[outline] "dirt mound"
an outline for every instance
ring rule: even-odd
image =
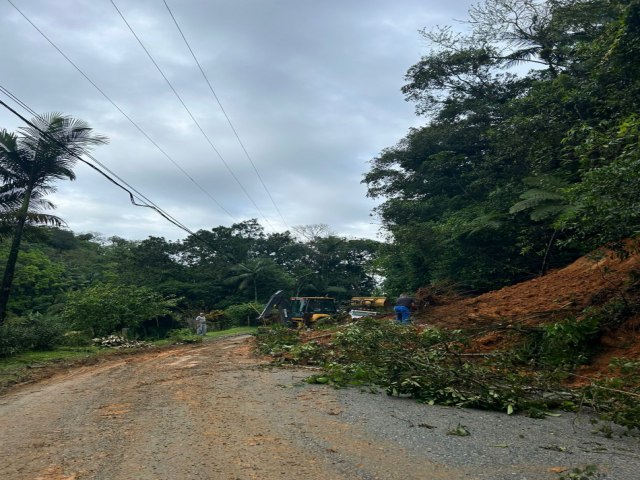
[[[416,323],[431,325],[443,328],[460,328],[478,332],[474,347],[479,351],[489,351],[503,346],[508,337],[505,333],[509,328],[540,325],[570,317],[580,318],[585,308],[601,306],[616,299],[622,302],[638,303],[640,299],[640,254],[636,253],[621,258],[611,251],[598,251],[579,259],[565,268],[552,271],[544,276],[472,298],[460,298],[428,306],[416,316]],[[640,315],[634,315],[613,330],[605,332],[601,340],[601,354],[594,360],[594,367],[601,370],[605,368],[610,358],[616,356],[640,359]]]

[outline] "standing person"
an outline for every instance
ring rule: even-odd
[[[195,320],[196,326],[196,334],[199,335],[206,335],[207,329],[206,319],[204,315],[205,314],[201,312],[196,318]]]
[[[394,306],[394,310],[396,314],[396,319],[400,324],[404,325],[408,325],[410,322],[410,318],[411,310],[415,305],[413,297],[410,297],[408,294],[404,293],[396,300],[396,305]]]

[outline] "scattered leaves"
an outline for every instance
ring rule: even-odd
[[[454,428],[450,429],[447,433],[448,435],[461,436],[468,436],[471,434],[470,433],[466,426],[462,425],[460,423]]]

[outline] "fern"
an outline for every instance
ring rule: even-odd
[[[549,175],[525,178],[523,181],[526,185],[534,187],[527,190],[519,196],[520,201],[511,206],[509,213],[514,214],[529,210],[530,219],[534,221],[539,221],[547,219],[565,212],[570,207],[562,190],[567,187],[567,182],[560,178]]]

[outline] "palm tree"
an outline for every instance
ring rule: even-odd
[[[24,190],[18,189],[10,182],[0,186],[0,238],[6,237],[8,233],[11,233],[11,227],[17,223],[17,218],[20,208],[24,201]],[[59,227],[64,225],[64,221],[56,216],[44,213],[43,210],[54,209],[55,205],[43,198],[43,192],[37,191],[32,193],[26,220],[25,224],[44,224]]]
[[[273,269],[273,263],[271,260],[258,258],[259,259],[252,259],[244,263],[240,263],[232,267],[231,270],[237,274],[225,280],[227,284],[237,284],[238,290],[245,290],[252,286],[254,295],[254,303],[258,303],[258,292],[257,288],[258,278],[266,275],[269,271]]]
[[[86,122],[56,113],[52,113],[32,118],[30,126],[19,128],[19,134],[10,133],[5,130],[0,131],[0,177],[3,182],[0,192],[0,220],[13,227],[13,237],[0,289],[0,324],[4,321],[20,245],[25,224],[48,224],[60,225],[64,222],[57,217],[43,213],[42,209],[53,208],[53,204],[43,199],[46,194],[55,191],[54,181],[64,179],[76,179],[72,169],[78,157],[87,152],[92,146],[107,143],[106,137],[93,134],[91,129]]]

